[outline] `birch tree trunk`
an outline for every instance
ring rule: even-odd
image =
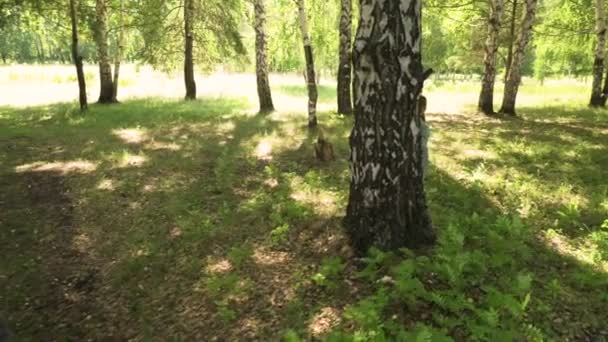
[[[479,111],[487,115],[494,114],[493,100],[494,94],[494,88],[496,76],[496,57],[498,49],[498,39],[501,23],[501,18],[503,10],[503,0],[491,0],[491,10],[488,22],[488,35],[485,46],[484,65],[484,74],[482,80],[482,87],[479,99],[478,108]]]
[[[308,31],[308,26],[305,8],[304,0],[297,0],[297,4],[299,17],[299,24],[303,42],[306,64],[306,77],[308,93],[308,124],[309,128],[315,128],[317,125],[316,108],[318,96],[313,54],[311,42]]]
[[[341,0],[340,34],[339,57],[339,65],[337,79],[337,97],[338,113],[347,114],[352,114],[351,83],[352,67],[351,43],[352,45],[352,0]]]
[[[112,71],[108,49],[107,28],[107,8],[105,0],[96,0],[96,18],[97,22],[96,31],[96,41],[98,55],[100,75],[100,95],[98,101],[100,103],[113,103],[113,90]]]
[[[606,23],[605,0],[596,0],[596,27],[597,41],[596,45],[593,72],[592,92],[590,102],[590,106],[595,107],[600,107],[605,105],[605,100],[603,99],[605,95],[602,90],[602,84],[604,68],[604,62],[606,46]]]
[[[608,67],[604,69],[606,69],[606,74],[604,78],[604,85],[602,91],[602,102],[601,106],[603,107],[605,106],[608,99]]]
[[[117,98],[118,90],[119,77],[120,73],[120,68],[123,51],[124,45],[124,17],[123,10],[124,12],[123,0],[120,0],[119,29],[119,36],[117,42],[117,49],[115,59],[114,73],[113,82],[113,91],[112,96],[113,102],[118,102]]]
[[[186,93],[185,100],[196,100],[196,85],[194,77],[193,44],[194,39],[192,29],[193,25],[194,5],[194,0],[185,0],[184,7],[184,22],[185,44],[184,78],[185,80]]]
[[[271,94],[268,71],[267,58],[266,23],[266,15],[265,0],[254,0],[255,27],[256,39],[255,43],[256,53],[256,71],[257,87],[260,109],[260,113],[268,113],[274,111],[274,107]]]
[[[76,67],[78,84],[79,90],[79,102],[81,111],[86,111],[88,107],[87,100],[86,87],[85,74],[84,76],[82,57],[79,51],[78,26],[78,18],[76,6],[76,0],[70,0],[69,4],[70,6],[71,29],[72,37],[72,58]]]
[[[505,85],[503,101],[500,113],[516,116],[515,106],[518,91],[521,81],[521,68],[525,55],[525,51],[532,35],[532,30],[535,19],[538,0],[525,0],[525,5],[522,23],[522,28],[515,44],[515,49],[512,62],[509,71]]]
[[[509,43],[507,55],[507,59],[505,65],[505,69],[504,82],[506,82],[509,72],[510,67],[512,63],[513,57],[513,50],[515,43],[515,34],[516,22],[517,14],[518,0],[512,0],[512,5],[510,22],[509,39]]]
[[[425,79],[430,75],[431,71],[423,71],[421,60],[421,0],[371,0],[360,3],[360,21],[353,49],[354,72],[355,124],[350,137],[351,154],[350,159],[351,180],[349,200],[344,224],[354,249],[363,254],[373,245],[387,249],[394,249],[406,246],[413,247],[434,241],[435,237],[427,207],[424,186],[422,151],[422,119],[417,107]]]

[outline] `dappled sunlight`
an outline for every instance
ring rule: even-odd
[[[115,190],[115,182],[111,179],[103,179],[97,184],[96,188],[99,190],[102,190],[111,191]]]
[[[291,256],[286,252],[274,251],[267,248],[263,246],[258,246],[254,251],[252,258],[256,264],[264,266],[279,265],[284,265],[291,261]]]
[[[57,162],[47,162],[41,161],[17,166],[15,169],[17,173],[30,172],[56,172],[62,174],[76,173],[85,174],[93,172],[97,169],[99,163],[85,160],[75,160],[77,161]]]
[[[207,264],[205,268],[206,273],[213,274],[218,274],[231,272],[233,268],[232,265],[229,260],[220,258],[214,258],[210,257],[207,262]]]
[[[162,150],[173,151],[177,151],[181,150],[181,146],[178,144],[171,142],[161,142],[153,140],[148,143],[143,147],[146,149],[155,151]]]
[[[120,168],[133,167],[140,167],[145,164],[148,160],[148,157],[147,157],[143,155],[129,155],[122,159],[118,165],[116,166]]]
[[[148,156],[140,152],[139,154],[134,154],[126,150],[121,151],[123,152],[114,152],[109,155],[108,160],[112,162],[114,168],[124,168],[141,167],[146,164],[149,160]]]
[[[318,337],[324,334],[330,333],[333,329],[339,325],[341,321],[341,311],[335,308],[331,307],[324,307],[316,314],[312,317],[311,321],[308,326],[309,333],[313,336]]]
[[[272,160],[272,150],[273,146],[271,141],[269,140],[271,139],[262,139],[258,144],[254,151],[255,157],[259,160],[268,161]]]
[[[325,190],[307,185],[302,177],[296,176],[291,181],[290,185],[293,190],[291,196],[292,199],[307,206],[309,206],[314,209],[316,214],[325,217],[329,217],[335,215],[338,211],[338,195],[336,192]]]
[[[474,148],[464,148],[462,153],[465,158],[475,159],[475,158],[487,160],[497,159],[497,157],[495,153],[486,150],[482,150]]]
[[[320,340],[333,331],[361,328],[351,317],[369,318],[377,313],[380,324],[389,320],[409,328],[418,322],[441,327],[466,339],[464,328],[498,312],[500,327],[513,323],[510,311],[484,291],[496,288],[518,311],[529,292],[530,304],[523,314],[524,323],[548,322],[538,329],[554,330],[554,316],[566,311],[581,318],[572,323],[588,322],[603,329],[602,283],[591,278],[608,276],[608,266],[601,225],[607,213],[604,141],[608,130],[599,111],[589,114],[586,107],[569,108],[558,114],[533,107],[521,109],[522,119],[477,116],[462,90],[429,89],[430,161],[425,187],[440,244],[411,258],[375,255],[364,259],[355,254],[342,223],[349,189],[348,142],[354,117],[335,114],[334,84],[326,86],[333,96],[319,107],[319,124],[336,150],[336,161],[322,163],[315,159],[313,146],[319,131],[306,128],[306,87],[299,74],[282,80],[304,95],[292,96],[276,91],[276,111],[264,116],[252,115],[257,104],[254,75],[241,79],[254,86],[244,94],[251,100],[247,108],[223,97],[190,101],[152,99],[126,101],[130,86],[124,87],[125,99],[117,106],[91,105],[88,113],[80,116],[74,103],[31,109],[0,109],[3,124],[7,119],[7,149],[0,148],[6,179],[0,198],[0,225],[5,225],[6,268],[20,277],[0,279],[13,286],[7,293],[16,294],[8,308],[19,311],[18,321],[74,314],[74,319],[49,320],[48,329],[66,321],[73,331],[94,339],[101,331],[92,326],[114,326],[108,338],[165,339],[177,336],[197,340],[278,340],[291,329],[305,340]],[[417,278],[433,302],[410,291],[393,292]],[[242,87],[222,85],[218,92],[213,83],[202,85],[201,93],[240,92]],[[555,277],[568,292],[554,297],[545,287]],[[460,325],[453,330],[434,321],[436,311]],[[519,293],[514,290],[529,273],[532,280],[530,291]],[[201,78],[232,82],[240,76],[218,75]],[[521,97],[524,102],[540,103],[541,96]],[[416,263],[414,273],[404,278],[410,260]],[[383,299],[380,286],[387,297],[385,307],[373,307]],[[52,273],[52,286],[39,280]],[[418,304],[403,303],[410,294]],[[20,297],[26,287],[28,304]],[[70,268],[64,265],[71,260],[77,266]],[[150,321],[163,323],[149,328]],[[372,270],[359,278],[361,270]]]
[[[145,129],[139,128],[132,128],[116,129],[112,131],[112,134],[121,139],[124,143],[129,144],[140,144],[149,139],[148,133]]]
[[[326,217],[332,216],[336,213],[338,208],[337,203],[337,198],[336,194],[328,191],[319,190],[315,192],[305,191],[301,190],[297,190],[292,193],[291,198],[299,202],[304,204],[309,205],[313,208],[318,215]]]
[[[546,246],[562,256],[572,257],[581,263],[592,267],[604,273],[608,274],[608,260],[594,259],[598,252],[596,246],[594,246],[588,242],[584,243],[573,243],[572,240],[556,231],[552,229],[548,229],[541,234],[541,240]]]
[[[240,320],[237,325],[239,333],[240,338],[256,339],[259,335],[259,330],[265,325],[269,323],[263,323],[260,319],[253,317],[247,317]]]

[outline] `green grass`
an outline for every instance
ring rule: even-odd
[[[362,263],[351,256],[340,226],[348,191],[348,136],[352,120],[324,112],[319,118],[336,148],[337,161],[320,165],[313,159],[312,144],[316,136],[305,131],[306,115],[275,114],[267,117],[246,115],[246,100],[222,98],[185,102],[146,99],[109,106],[94,105],[82,116],[73,103],[31,108],[0,108],[0,289],[0,313],[20,340],[68,339],[207,340],[306,338],[330,335],[334,338],[376,340],[382,336],[405,340],[425,337],[484,340],[602,339],[608,318],[608,196],[607,111],[584,108],[582,97],[572,105],[554,104],[541,96],[520,106],[520,119],[490,119],[471,114],[451,115],[432,113],[428,116],[432,128],[431,167],[427,181],[429,205],[440,240],[433,250],[396,254],[373,251]]]
[[[289,96],[298,97],[306,97],[308,96],[306,84],[303,80],[301,85],[283,85],[274,87],[275,91]],[[336,98],[336,87],[321,84],[317,85],[318,97],[318,103],[334,103]]]

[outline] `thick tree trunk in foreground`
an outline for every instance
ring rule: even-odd
[[[351,154],[350,161],[351,176],[350,195],[344,224],[355,250],[363,254],[373,245],[387,249],[394,249],[405,246],[414,247],[434,241],[434,234],[426,202],[424,186],[421,129],[423,123],[417,108],[424,80],[430,75],[430,71],[424,72],[421,60],[421,0],[374,0],[361,3],[360,20],[353,51],[354,68],[355,124],[350,137]]]
[[[596,107],[605,106],[604,94],[602,91],[602,83],[604,68],[604,63],[606,44],[606,23],[605,0],[596,0],[596,29],[597,39],[594,62],[593,73],[592,92],[590,102],[590,106]]]
[[[313,128],[317,126],[316,108],[318,95],[313,55],[311,42],[308,31],[308,26],[305,8],[304,0],[297,0],[299,19],[299,24],[303,42],[306,64],[306,77],[308,93],[308,124],[309,128]]]
[[[498,39],[501,23],[500,23],[503,10],[503,0],[492,0],[490,16],[488,20],[488,35],[485,46],[484,67],[485,68],[482,80],[482,87],[479,99],[478,108],[479,111],[487,115],[494,114],[493,102],[495,81],[496,77],[496,57],[498,49]]]
[[[96,38],[100,75],[100,95],[98,101],[100,103],[113,103],[113,90],[112,71],[108,49],[107,30],[107,9],[105,0],[96,0],[96,18],[97,22],[96,33]]]
[[[123,10],[124,12],[123,0],[120,0],[120,15],[119,26],[120,24],[119,32],[119,36],[117,42],[117,49],[115,59],[114,73],[113,84],[113,91],[112,96],[113,102],[118,102],[117,98],[118,90],[119,77],[120,73],[120,68],[123,51],[124,39],[124,21]]]
[[[501,113],[516,116],[515,108],[516,100],[519,87],[521,80],[521,68],[525,55],[526,48],[531,38],[533,25],[535,20],[537,5],[538,0],[526,0],[522,22],[522,28],[515,45],[515,49],[512,62],[509,71],[505,85],[502,107],[500,111]]]
[[[267,59],[266,24],[266,15],[265,0],[254,0],[255,27],[256,39],[255,43],[256,53],[256,71],[257,87],[260,109],[260,113],[268,113],[274,111],[274,107],[272,99],[268,72]]]
[[[340,34],[339,57],[339,65],[337,79],[337,97],[338,113],[347,114],[352,114],[351,84],[352,66],[351,46],[352,42],[352,0],[341,0]]]
[[[192,30],[193,25],[194,7],[194,0],[185,0],[184,13],[184,22],[185,44],[184,78],[185,80],[186,93],[185,100],[196,100],[196,85],[194,77],[193,47],[194,38]]]
[[[76,68],[79,91],[79,102],[81,111],[87,110],[88,106],[87,101],[86,86],[85,77],[83,69],[82,57],[79,52],[78,27],[78,19],[76,7],[76,0],[70,0],[70,16],[71,20],[72,42],[72,57]]]
[[[518,0],[512,0],[512,6],[510,22],[509,44],[508,48],[507,57],[505,65],[505,69],[504,82],[506,82],[509,72],[510,67],[513,59],[513,50],[515,43],[515,33],[517,13]]]

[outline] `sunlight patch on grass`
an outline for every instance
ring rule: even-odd
[[[132,128],[116,129],[112,131],[112,134],[116,136],[120,139],[127,144],[140,144],[149,139],[148,133],[145,129],[139,128]]]
[[[560,255],[573,257],[580,262],[587,265],[592,266],[597,269],[597,270],[608,274],[608,260],[604,260],[593,258],[599,253],[597,246],[588,243],[578,244],[575,245],[572,240],[553,229],[548,229],[541,234],[541,241],[548,247],[560,254]]]
[[[232,265],[229,260],[225,259],[214,259],[210,258],[205,269],[206,273],[213,274],[218,274],[231,272],[233,268]]]
[[[256,264],[263,266],[279,265],[283,265],[289,263],[291,259],[291,256],[285,252],[269,250],[268,248],[260,246],[255,249],[253,253],[252,258]]]
[[[256,148],[254,153],[258,160],[270,161],[273,157],[272,156],[273,145],[270,139],[262,139],[258,144]]]
[[[324,307],[312,318],[310,323],[308,326],[308,330],[311,335],[317,337],[330,332],[340,324],[341,320],[341,315],[340,311],[335,308],[331,307]]]
[[[126,150],[121,151],[123,152],[117,152],[111,153],[108,159],[113,163],[115,168],[120,168],[141,167],[149,161],[149,159],[146,155],[141,152],[138,154],[134,154]]]
[[[15,169],[17,173],[32,172],[56,172],[64,175],[70,173],[90,173],[95,171],[98,167],[98,163],[85,160],[74,160],[76,161],[58,162],[50,162],[40,161],[17,166]]]
[[[328,217],[334,215],[338,212],[338,195],[336,192],[323,189],[317,184],[309,185],[303,177],[296,176],[291,179],[290,186],[292,190],[291,199],[310,207],[314,210],[316,214],[324,217]]]
[[[113,180],[111,179],[105,179],[105,178],[101,180],[96,187],[97,189],[102,190],[111,191],[115,190],[115,185]]]

